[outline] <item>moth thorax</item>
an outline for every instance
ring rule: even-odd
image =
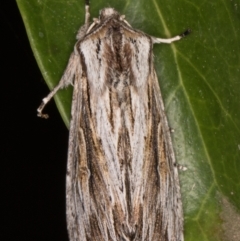
[[[107,18],[115,16],[116,17],[120,16],[120,15],[115,9],[111,8],[105,8],[101,10],[100,13],[100,20],[103,20]]]

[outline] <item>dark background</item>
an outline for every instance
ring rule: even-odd
[[[57,110],[53,100],[48,106],[46,110],[51,116],[47,121],[36,116],[36,110],[41,102],[41,99],[47,95],[49,91],[44,81],[31,50],[24,26],[15,0],[8,0],[1,3],[0,13],[1,15],[1,52],[0,56],[1,60],[1,135],[1,215],[1,219],[4,223],[1,227],[0,236],[0,240],[9,241],[17,240],[30,241],[61,241],[68,240],[66,227],[65,208],[65,179],[67,156],[68,131],[61,118]]]

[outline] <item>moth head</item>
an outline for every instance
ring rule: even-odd
[[[131,27],[131,26],[125,19],[125,15],[120,15],[115,9],[111,8],[105,8],[101,10],[100,13],[99,17],[100,21],[104,21],[106,19],[114,17],[115,18],[123,22],[129,26]]]
[[[88,34],[94,27],[102,22],[103,22],[108,19],[113,18],[114,18],[123,22],[129,26],[131,27],[129,23],[125,20],[125,15],[120,15],[115,9],[111,8],[105,8],[100,11],[100,13],[99,18],[95,18],[94,17],[93,22],[89,27],[86,33]]]
[[[111,17],[115,17],[119,18],[120,16],[120,15],[115,9],[111,8],[105,8],[100,11],[100,15],[99,17],[101,21]]]

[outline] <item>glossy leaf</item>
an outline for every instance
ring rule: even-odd
[[[157,0],[145,1],[141,0],[121,1],[115,1],[91,0],[91,11],[92,17],[98,17],[98,11],[104,7],[113,7],[123,14],[132,26],[154,36],[161,37],[169,37],[177,35],[188,28],[192,28],[192,34],[183,40],[170,45],[160,45],[154,47],[155,63],[170,125],[175,131],[172,137],[177,159],[179,164],[188,167],[187,171],[180,173],[181,187],[185,218],[185,241],[198,241],[233,240],[231,236],[221,236],[224,232],[222,224],[227,220],[221,214],[224,208],[222,200],[227,198],[236,210],[235,215],[240,209],[240,85],[240,10],[239,1],[208,1],[169,1]],[[63,72],[75,42],[75,36],[84,19],[84,5],[83,1],[70,0],[66,1],[40,0],[17,0],[26,28],[33,51],[46,82],[51,89],[57,84]],[[55,98],[57,105],[65,123],[69,126],[71,98],[71,90],[61,90]]]

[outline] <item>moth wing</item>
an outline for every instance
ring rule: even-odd
[[[170,134],[170,130],[164,108],[164,105],[157,76],[155,71],[156,70],[152,69],[152,85],[153,97],[156,104],[157,112],[159,113],[161,122],[158,123],[158,130],[155,130],[157,134],[158,152],[162,154],[159,158],[159,170],[160,182],[159,199],[161,200],[161,204],[159,208],[162,210],[162,216],[161,221],[163,230],[166,230],[167,239],[163,240],[170,241],[176,241],[174,240],[182,241],[184,240],[183,235],[183,219],[181,198],[179,182],[178,173],[178,169],[176,163],[175,157]]]
[[[90,63],[89,56],[94,56],[93,60],[97,51],[93,51],[96,44],[92,39],[85,39],[81,42],[79,41],[76,45],[79,51],[78,66],[75,71],[74,89],[73,94],[71,114],[71,120],[69,134],[69,142],[66,187],[67,211],[67,222],[70,241],[80,241],[90,240],[106,240],[109,233],[114,237],[114,231],[106,228],[112,225],[107,224],[107,218],[100,219],[100,217],[105,216],[104,211],[100,209],[105,205],[104,201],[109,202],[107,185],[106,181],[108,174],[104,169],[104,165],[106,157],[102,150],[102,142],[96,134],[96,127],[93,119],[95,119],[91,107],[92,100],[96,99],[103,102],[102,98],[95,93],[91,93],[92,86],[91,85],[92,82],[86,69],[86,63]],[[82,48],[81,43],[86,44],[90,46],[86,54],[82,53]],[[92,68],[89,68],[90,73],[97,75],[92,79],[98,83],[97,72],[92,73]],[[104,200],[102,205],[99,201]],[[92,54],[88,52],[93,50]],[[82,61],[85,64],[83,68]],[[101,106],[99,111],[101,113]]]
[[[78,182],[79,174],[83,174],[83,178],[89,175],[86,168],[79,166],[80,161],[80,157],[87,160],[86,153],[83,151],[80,156],[81,149],[85,150],[86,146],[82,149],[79,143],[85,144],[81,129],[79,125],[81,119],[82,113],[83,103],[83,88],[84,80],[87,80],[83,76],[83,70],[81,62],[81,57],[79,54],[78,45],[86,35],[89,25],[87,21],[78,31],[76,38],[78,40],[74,48],[74,51],[71,56],[67,67],[62,78],[64,80],[64,84],[66,87],[69,83],[73,83],[73,90],[71,112],[71,119],[69,133],[68,158],[67,164],[66,187],[66,205],[67,227],[70,241],[78,241],[80,236],[81,240],[82,241],[86,240],[86,235],[84,227],[84,218],[80,216],[83,212],[83,202],[81,202],[82,195],[81,194],[81,189]],[[79,173],[79,169],[81,169],[83,173]]]
[[[108,160],[106,155],[116,155],[113,151],[111,134],[104,135],[105,140],[100,138],[91,130],[96,130],[93,121],[92,110],[97,107],[102,116],[107,116],[108,105],[112,104],[109,97],[99,98],[100,94],[107,93],[105,88],[98,88],[104,85],[101,76],[102,71],[91,68],[105,64],[103,58],[100,62],[95,46],[101,46],[104,53],[104,48],[96,37],[84,42],[85,60],[85,69],[89,67],[88,78],[83,74],[80,57],[78,67],[75,71],[75,75],[72,110],[72,118],[70,128],[67,175],[67,216],[70,241],[85,240],[106,240],[110,237],[114,240],[119,240],[115,237],[119,234],[123,238],[131,234],[131,228],[135,229],[135,240],[147,240],[182,241],[183,222],[177,167],[174,166],[175,160],[168,124],[165,114],[163,102],[157,77],[151,61],[145,64],[137,65],[131,64],[131,68],[136,78],[135,86],[132,90],[132,100],[136,101],[135,111],[140,114],[135,115],[137,121],[133,129],[138,129],[140,134],[142,129],[138,125],[145,122],[147,134],[144,146],[139,149],[138,134],[132,134],[132,145],[136,155],[135,166],[132,170],[132,178],[128,180],[133,191],[131,204],[132,208],[131,214],[132,218],[125,216],[122,211],[125,202],[126,196],[118,194],[120,189],[114,183],[118,183],[117,175],[111,176],[120,168],[111,168],[115,166]],[[136,34],[142,35],[135,42],[131,43],[131,47],[137,54],[137,58],[144,62],[146,58],[141,56],[142,52],[136,50],[143,45],[148,47],[151,54],[150,42],[141,33],[136,31]],[[111,122],[106,120],[94,123],[100,124],[100,128],[105,131],[100,133],[112,133],[105,126],[111,126]],[[138,68],[143,71],[142,66],[147,70],[149,66],[151,71],[137,72],[133,71]],[[93,51],[91,55],[96,63],[87,59],[89,51]],[[128,220],[129,224],[125,226],[119,220]],[[132,35],[135,31],[131,29],[124,36]],[[144,149],[144,161],[139,154]],[[102,139],[109,148],[104,150]],[[150,112],[144,110],[149,105]],[[89,93],[94,88],[95,92]],[[136,90],[142,90],[138,94]],[[144,137],[140,135],[143,142]],[[94,87],[93,83],[98,83]],[[91,106],[93,100],[95,104]],[[181,236],[176,237],[176,233]]]

